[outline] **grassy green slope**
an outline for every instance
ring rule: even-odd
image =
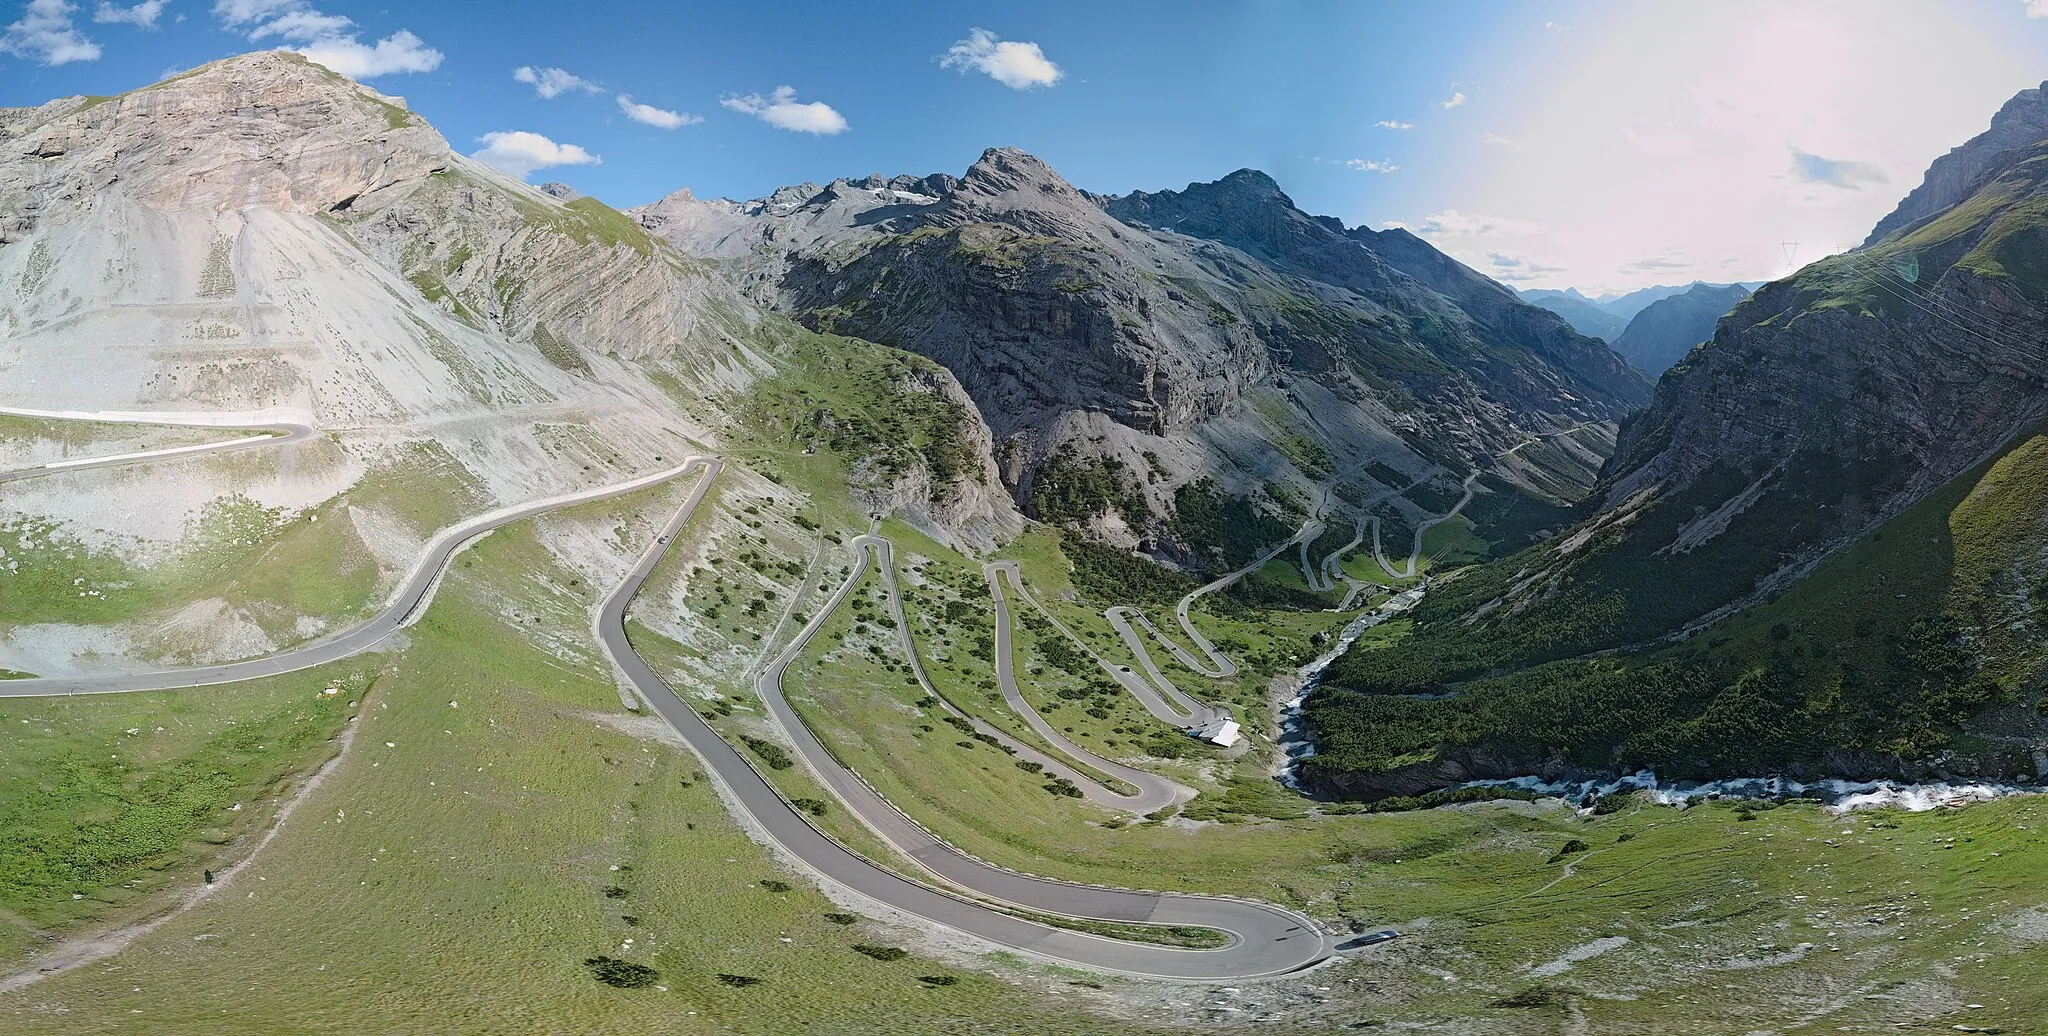
[[[1417,611],[1416,636],[1389,650],[1355,653],[1334,667],[1331,682],[1370,694],[1427,692],[1566,659],[1651,643],[1755,595],[1760,580],[1856,534],[1880,517],[1872,502],[1895,499],[1919,473],[1913,460],[1888,446],[1898,432],[1875,418],[1888,390],[1879,371],[1860,371],[1841,405],[1864,408],[1863,419],[1821,411],[1795,421],[1808,447],[1720,460],[1673,493],[1629,504],[1576,531],[1442,584]],[[1831,378],[1804,369],[1820,361],[1798,327],[1812,324],[1819,340],[1925,326],[1936,336],[1963,334],[1973,346],[2017,347],[2025,335],[1992,327],[2009,317],[1969,319],[1963,311],[2009,290],[2030,301],[2048,299],[2043,263],[2044,148],[2021,154],[1977,194],[1935,218],[1892,235],[1869,248],[1818,262],[1729,317],[1717,349],[1756,361],[1780,342],[1786,378]],[[1934,657],[1945,631],[1900,629],[1910,643],[1880,655],[1912,654],[1917,662],[1882,661],[1880,678],[1861,663],[1851,667],[1861,679],[1877,679],[1893,690],[1918,679],[1955,680]],[[1659,452],[1668,428],[1685,411],[1660,404],[1641,415],[1629,461],[1606,477],[1618,480]],[[1845,747],[1876,751],[1912,748],[1914,718],[1887,736],[1852,735]],[[1982,662],[2018,648],[1979,622],[1965,651]],[[1696,544],[1680,533],[1687,525],[1723,508],[1736,512],[1724,532]],[[1688,379],[1714,374],[1683,362],[1666,377],[1659,400],[1680,399]],[[1908,711],[1938,713],[1951,723],[1959,710],[1951,703],[1934,700]],[[1746,651],[1723,659],[1736,668],[1755,662],[1760,652]],[[1443,528],[1433,531],[1449,557],[1475,553],[1446,542]],[[1831,439],[1841,428],[1864,428],[1852,442]],[[1533,528],[1556,524],[1555,516],[1531,515]],[[1777,404],[1764,384],[1759,413]],[[1735,677],[1716,671],[1709,681],[1724,687]],[[1658,695],[1708,693],[1664,688]]]
[[[1920,757],[1951,750],[1950,767],[2032,771],[2020,741],[2006,748],[1964,729],[1974,719],[2018,738],[2041,724],[2035,709],[1993,711],[2041,689],[2044,653],[2037,630],[2048,546],[2048,437],[2034,434],[1846,549],[1775,599],[1716,625],[1687,642],[1628,655],[1538,665],[1525,671],[1463,683],[1454,697],[1429,699],[1400,694],[1416,688],[1411,668],[1449,638],[1421,638],[1344,659],[1344,688],[1320,693],[1310,705],[1323,748],[1312,769],[1324,777],[1379,772],[1483,746],[1540,761],[1556,751],[1585,768],[1654,766],[1669,777],[1814,766],[1831,746],[1851,754],[1836,763],[1882,773],[1890,756]],[[1425,611],[1423,622],[1456,623],[1456,615]]]
[[[535,644],[537,637],[577,638],[592,590],[562,598],[539,587],[571,585],[532,536],[514,527],[473,547],[365,707],[354,748],[273,845],[224,894],[177,918],[111,965],[87,967],[0,998],[0,1031],[149,1032],[819,1031],[1114,1032],[1106,1020],[1078,1024],[1004,983],[916,955],[885,963],[853,951],[853,945],[896,945],[904,934],[864,921],[842,926],[827,917],[839,909],[764,855],[729,818],[695,760],[656,741],[646,723],[623,713],[606,672],[567,665]],[[595,982],[581,961],[604,954],[655,966],[659,988],[616,990]],[[102,726],[151,717],[161,706],[128,698],[95,702]],[[721,973],[762,980],[742,989],[720,980]],[[95,735],[80,729],[63,737],[83,749]],[[174,696],[222,698],[223,688]],[[955,979],[937,987],[920,976]]]
[[[355,747],[237,884],[114,958],[0,997],[0,1032],[484,1031],[1184,1032],[1207,1017],[1126,983],[947,950],[871,920],[834,924],[837,908],[774,863],[729,820],[695,762],[621,707],[604,667],[590,665],[586,610],[599,592],[518,525],[474,546],[368,699]],[[1910,1020],[2023,1028],[2048,1021],[2048,1004],[2026,980],[2044,961],[2039,801],[2012,800],[1950,814],[1832,817],[1811,806],[1633,808],[1598,818],[1519,802],[1371,816],[1312,811],[1263,776],[1261,759],[1161,761],[1206,789],[1177,821],[1111,825],[1100,812],[1044,792],[994,750],[927,732],[871,604],[838,620],[790,687],[837,748],[919,819],[974,853],[1037,872],[1123,885],[1242,893],[1302,907],[1338,929],[1400,926],[1403,939],[1312,976],[1313,997],[1257,985],[1241,995],[1313,1030],[1370,1021],[1494,1032],[1804,1032]],[[730,599],[708,628],[741,643],[767,620],[747,615],[757,580],[866,525],[845,494],[846,458],[828,450],[808,457],[767,436],[731,451],[780,482],[820,494],[801,511],[757,500],[740,470],[704,518],[749,533],[744,552],[690,573],[690,605]],[[892,525],[925,658],[948,694],[993,717],[976,621],[947,612],[974,606],[979,563]],[[1190,690],[1258,712],[1270,676],[1298,663],[1333,616],[1287,613],[1226,617],[1200,609],[1197,620],[1248,669],[1238,682],[1210,682],[1165,663]],[[1104,584],[1070,567],[1056,535],[1037,528],[1012,548],[1033,590],[1096,649],[1122,657],[1100,614]],[[2040,449],[2031,446],[1986,473],[1983,492],[1942,515],[1959,543],[2030,508]],[[666,490],[569,514],[631,552],[680,491]],[[154,697],[92,701],[93,723],[51,728],[80,760],[161,708]],[[656,986],[622,991],[596,983],[580,962],[603,953],[657,968]],[[744,689],[730,687],[692,701],[734,735],[752,730]],[[36,775],[55,749],[0,741],[0,763]],[[231,687],[164,697],[213,716]],[[200,867],[217,850],[197,835],[177,868]],[[1064,678],[1052,653],[1025,648],[1054,687]],[[878,962],[854,945],[905,945],[905,959]],[[1126,743],[1133,716],[1087,734]],[[284,755],[230,792],[266,786]],[[656,661],[674,670],[688,648],[670,644]],[[313,685],[292,684],[280,700],[293,709]],[[1996,556],[1955,571],[2007,572]],[[817,794],[801,780],[786,781],[792,798]],[[1145,578],[1111,566],[1108,584]],[[828,553],[822,583],[847,560]]]

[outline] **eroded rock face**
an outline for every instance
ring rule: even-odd
[[[993,437],[968,396],[950,372],[941,369],[917,372],[912,378],[916,387],[958,407],[961,417],[955,432],[963,441],[974,467],[944,479],[920,463],[904,476],[869,481],[856,472],[856,498],[874,513],[896,513],[940,541],[975,550],[987,550],[1015,539],[1025,523],[1006,493],[993,457]]]
[[[217,303],[223,310],[188,327],[160,326],[129,339],[103,367],[113,403],[125,403],[121,379],[162,384],[162,373],[124,362],[139,349],[197,337],[277,375],[240,380],[262,406],[324,402],[311,386],[338,380],[345,386],[323,399],[335,411],[415,413],[493,402],[539,404],[574,394],[594,355],[696,359],[726,346],[701,320],[715,294],[743,318],[748,306],[659,247],[635,225],[593,200],[546,195],[453,152],[440,134],[393,100],[289,52],[269,52],[217,62],[115,98],[72,98],[0,115],[0,232],[27,249],[20,284],[34,288],[0,310],[0,325],[25,334],[62,316],[92,322],[136,323],[105,305]],[[362,351],[417,351],[417,357],[389,356],[391,371],[322,372],[373,326],[380,340]],[[523,356],[510,366],[489,356],[502,344]],[[376,325],[410,307],[423,318]],[[336,244],[357,256],[333,258]]]
[[[2033,265],[2048,243],[2048,231],[2030,208],[2048,189],[2035,167],[2048,139],[2048,100],[2036,89],[2024,91],[2000,110],[1988,131],[1935,161],[1924,182],[1882,221],[1864,248],[1815,263],[1791,279],[1766,286],[1721,319],[1712,340],[1665,376],[1650,408],[1624,428],[1604,498],[1614,505],[1647,488],[1673,493],[1719,463],[1766,482],[1786,458],[1802,452],[1846,459],[1883,459],[1893,476],[1838,512],[1811,541],[1815,550],[1893,514],[1981,461],[2047,409],[2048,282]]]
[[[1370,234],[1300,213],[1270,179],[1249,170],[1185,191],[1105,199],[1074,188],[1042,161],[1015,149],[991,149],[961,177],[872,177],[788,188],[752,202],[700,201],[684,191],[633,213],[646,227],[690,253],[721,261],[759,299],[817,326],[902,347],[938,360],[956,375],[996,435],[1005,481],[1028,507],[1039,469],[1055,454],[1132,472],[1122,490],[1143,498],[1152,521],[1171,514],[1175,487],[1208,475],[1243,493],[1278,484],[1311,495],[1331,478],[1350,479],[1362,499],[1397,491],[1363,474],[1371,466],[1419,477],[1444,467],[1482,466],[1532,433],[1615,420],[1645,397],[1647,385],[1607,350],[1507,291],[1413,239],[1392,242],[1384,259]],[[1119,543],[1144,542],[1148,529],[1105,512],[1084,525]]]
[[[1973,196],[2000,171],[2011,166],[2014,149],[2029,149],[2048,137],[2048,82],[2041,87],[2024,90],[2014,96],[1998,111],[1987,131],[1957,147],[1933,162],[1920,183],[1895,209],[1876,225],[1863,244],[1868,247],[1903,229],[1938,214]]]
[[[441,135],[404,107],[403,102],[349,81],[297,55],[283,50],[217,63],[117,97],[64,99],[31,109],[10,109],[0,120],[12,158],[9,178],[48,189],[58,201],[82,205],[109,188],[154,208],[195,207],[222,210],[253,205],[302,212],[325,211],[375,191],[446,167],[449,148]],[[25,156],[44,165],[38,176],[16,157]]]

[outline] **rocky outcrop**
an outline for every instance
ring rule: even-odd
[[[1639,370],[1656,377],[1678,362],[1694,347],[1710,338],[1719,319],[1751,294],[1742,285],[1717,285],[1697,283],[1686,291],[1652,303],[1630,320],[1624,332],[1612,341],[1614,350]]]
[[[203,208],[217,211],[254,206],[306,213],[347,207],[353,200],[449,166],[446,140],[397,100],[348,80],[296,54],[279,50],[216,63],[116,97],[68,98],[31,109],[8,109],[0,123],[18,177],[21,156],[45,164],[11,187],[38,190],[45,205],[84,205],[111,189],[152,208]]]
[[[1311,500],[1331,481],[1349,481],[1357,498],[1385,497],[1405,487],[1378,482],[1366,468],[1418,477],[1448,467],[1461,475],[1537,432],[1618,419],[1647,396],[1647,383],[1600,345],[1413,238],[1387,240],[1300,212],[1269,178],[1250,170],[1184,191],[1105,198],[1076,189],[1038,158],[1013,149],[991,149],[962,176],[871,177],[787,188],[753,202],[703,201],[681,191],[632,215],[687,253],[718,261],[759,300],[822,328],[893,344],[940,361],[960,380],[996,436],[1005,482],[1028,507],[1038,468],[1056,454],[1086,468],[1123,471],[1116,494],[1143,499],[1135,524],[1104,512],[1078,525],[1126,544],[1155,538],[1180,486],[1205,475],[1247,495],[1277,484]]]
[[[994,459],[994,439],[966,393],[948,371],[942,369],[914,371],[904,389],[927,393],[954,406],[959,418],[953,432],[970,467],[964,471],[938,472],[930,464],[919,464],[906,474],[876,478],[867,468],[854,471],[856,501],[873,513],[898,514],[937,540],[975,551],[992,549],[1016,538],[1025,522],[1004,490]]]
[[[1910,192],[1892,212],[1880,221],[1863,243],[1866,248],[1877,244],[1882,240],[1948,210],[1981,191],[2000,172],[2026,159],[2048,135],[2048,82],[2039,87],[2024,90],[2014,96],[2000,109],[1987,130],[1932,162],[1920,185]]]
[[[2048,280],[2039,264],[2048,235],[2039,213],[2048,188],[2037,161],[2048,154],[2048,108],[2039,89],[2024,91],[2001,109],[1989,130],[1936,161],[1925,182],[1879,225],[1879,232],[1862,248],[1817,262],[1786,281],[1767,285],[1721,320],[1712,339],[1664,377],[1649,408],[1626,425],[1603,492],[1610,507],[1649,489],[1670,496],[1713,468],[1743,472],[1730,499],[1774,478],[1794,454],[1880,462],[1887,477],[1856,492],[1853,507],[1836,507],[1804,533],[1802,557],[1818,553],[1896,512],[1977,464],[2048,409]]]
[[[1346,229],[1337,220],[1303,214],[1269,176],[1253,170],[1241,170],[1213,184],[1194,184],[1180,192],[1139,193],[1108,201],[1108,210],[1121,218],[1231,245],[1282,271],[1353,293],[1360,302],[1398,314],[1412,313],[1401,330],[1437,358],[1460,368],[1488,398],[1531,410],[1562,411],[1565,397],[1583,392],[1588,412],[1581,419],[1620,416],[1644,400],[1646,383],[1601,344],[1576,333],[1557,316],[1522,302],[1511,290],[1461,264],[1405,230]],[[1489,350],[1506,350],[1514,359],[1492,362]]]

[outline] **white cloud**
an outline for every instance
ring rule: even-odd
[[[101,0],[94,13],[93,21],[104,24],[129,24],[145,29],[156,29],[159,17],[169,0],[150,0],[126,6]]]
[[[70,16],[77,6],[64,0],[29,0],[20,19],[8,25],[0,37],[0,51],[49,66],[56,66],[78,61],[94,61],[102,55],[100,47],[74,28]]]
[[[1482,142],[1488,145],[1505,147],[1510,149],[1519,150],[1521,146],[1513,140],[1499,134],[1488,132],[1482,138]]]
[[[1375,172],[1385,174],[1397,171],[1399,167],[1388,160],[1373,160],[1351,159],[1343,163],[1346,167],[1363,172]]]
[[[616,98],[619,108],[629,119],[666,130],[670,130],[703,122],[702,116],[663,109],[650,105],[634,102],[629,95],[619,94]]]
[[[514,70],[513,77],[516,82],[534,86],[538,96],[544,99],[551,99],[570,90],[579,90],[589,93],[601,92],[603,87],[558,67],[546,67],[520,66]]]
[[[261,19],[275,12],[298,6],[301,0],[216,0],[213,9],[213,14],[225,24],[232,27]]]
[[[601,158],[574,144],[559,144],[542,135],[525,131],[487,133],[477,140],[486,146],[469,156],[504,172],[523,179],[535,170],[558,166],[601,165]]]
[[[1793,175],[1804,182],[1827,185],[1849,190],[1860,190],[1862,186],[1888,183],[1888,178],[1880,166],[1867,162],[1827,159],[1796,148],[1791,149],[1793,161]]]
[[[2022,0],[2025,6],[2027,18],[2034,19],[2048,18],[2048,0]]]
[[[1530,221],[1479,214],[1465,214],[1453,208],[1425,216],[1417,232],[1425,235],[1459,237],[1527,236],[1539,233],[1543,228],[1538,224]]]
[[[1518,251],[1503,249],[1493,249],[1485,252],[1485,263],[1473,263],[1494,279],[1507,282],[1521,282],[1563,272],[1564,268],[1546,259],[1539,259]]]
[[[1038,44],[1018,41],[1002,41],[991,31],[974,27],[968,39],[955,42],[941,59],[941,67],[982,72],[1006,86],[1019,90],[1056,84],[1063,76],[1062,70],[1045,56]]]
[[[1682,258],[1674,251],[1668,251],[1663,254],[1644,258],[1625,264],[1623,269],[1627,271],[1656,274],[1668,274],[1674,271],[1691,270],[1695,264]]]
[[[1411,130],[1414,127],[1412,123],[1395,120],[1382,120],[1374,124],[1378,127],[1392,130],[1401,131]],[[2043,2],[2048,2],[2048,0],[2043,0]]]
[[[779,86],[768,98],[755,94],[725,97],[720,104],[731,110],[755,116],[780,129],[823,135],[837,134],[849,128],[847,121],[833,108],[822,102],[796,102],[793,86]]]
[[[358,79],[397,73],[429,72],[438,67],[443,59],[442,53],[428,46],[410,31],[402,29],[371,46],[363,44],[354,34],[318,39],[297,50],[306,57],[339,73]]]
[[[1460,91],[1454,90],[1451,96],[1440,103],[1441,107],[1446,110],[1464,106],[1467,102],[1467,98],[1465,94]]]
[[[1540,277],[1534,284],[1600,293],[1700,278],[1719,282],[1777,277],[1863,238],[1937,157],[1983,130],[1992,116],[2016,91],[2041,84],[2041,37],[2025,29],[2020,5],[2004,0],[1980,17],[1921,0],[1718,0],[1710,4],[1613,5],[1607,17],[1541,37],[1543,44],[1488,65],[1484,127],[1521,144],[1521,150],[1484,147],[1477,132],[1431,156],[1432,206],[1397,210],[1408,218],[1454,205],[1460,213],[1505,213],[1543,228],[1529,235],[1470,237],[1463,244],[1483,263],[1489,250],[1506,248],[1551,258],[1571,272]],[[1791,148],[1823,159],[1799,165]],[[1801,242],[1791,256],[1780,242]]]
[[[303,7],[279,11],[267,19],[253,23],[246,31],[248,38],[254,40],[272,36],[309,43],[341,34],[353,23],[348,17],[327,14],[314,9]]]
[[[345,16],[327,14],[313,7],[309,0],[216,0],[212,11],[223,26],[254,40],[277,37],[299,45],[289,48],[334,71],[358,79],[397,73],[429,72],[439,67],[444,55],[404,28],[371,44],[363,43],[358,32],[352,31],[353,21]]]

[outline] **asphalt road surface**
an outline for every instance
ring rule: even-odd
[[[716,458],[692,457],[677,467],[630,480],[507,507],[452,526],[431,539],[418,562],[374,617],[339,634],[278,654],[218,665],[141,673],[0,680],[0,698],[126,693],[207,686],[279,675],[333,662],[377,647],[424,609],[448,561],[464,544],[498,527],[561,507],[621,495],[668,481],[694,469],[718,464]]]
[[[1194,796],[1194,790],[1150,772],[1106,759],[1077,745],[1046,720],[1024,696],[1015,679],[1012,622],[1001,578],[1007,576],[1015,587],[1019,577],[1015,562],[1001,562],[986,566],[984,571],[996,610],[996,628],[994,654],[998,687],[1007,705],[1035,731],[1057,748],[1125,782],[1138,790],[1137,796],[1114,796],[1113,805],[1140,815],[1147,814]]]
[[[18,470],[0,471],[0,483],[69,471],[229,452],[257,447],[273,447],[308,441],[316,435],[310,415],[280,410],[237,413],[177,413],[119,412],[97,413],[0,407],[0,414],[40,419],[242,430],[258,433],[229,440],[105,456],[60,460]]]
[[[496,528],[555,508],[622,495],[701,469],[705,476],[600,611],[596,626],[600,641],[644,700],[677,729],[756,824],[783,848],[819,874],[884,904],[1000,945],[1089,968],[1147,976],[1202,981],[1243,979],[1291,972],[1324,960],[1332,953],[1328,940],[1309,918],[1276,906],[1245,900],[1086,886],[1021,874],[974,860],[938,840],[834,759],[780,694],[784,673],[832,613],[848,599],[871,560],[888,570],[888,542],[872,535],[855,539],[861,563],[832,599],[757,680],[756,688],[809,767],[853,813],[934,879],[968,894],[956,894],[894,873],[851,852],[810,824],[660,679],[630,645],[623,624],[627,606],[707,493],[723,462],[714,457],[693,457],[675,468],[623,482],[508,507],[453,526],[434,537],[415,566],[376,617],[335,636],[277,655],[225,664],[148,673],[0,681],[0,698],[123,693],[207,686],[283,674],[336,661],[377,647],[424,609],[449,561],[464,544]],[[315,434],[310,424],[280,421],[260,424],[218,414],[185,423],[157,416],[31,412],[29,416],[249,428],[264,434],[218,443],[87,459],[8,474],[16,477],[301,441]],[[1226,932],[1231,940],[1219,949],[1186,949],[1105,938],[1030,922],[968,899],[966,895],[1034,912],[1117,922],[1208,927]],[[891,577],[889,588],[901,622],[901,606]]]
[[[847,581],[760,676],[755,687],[772,716],[790,736],[800,758],[851,812],[929,875],[934,884],[909,879],[858,856],[814,827],[667,685],[632,648],[623,625],[626,608],[708,488],[708,477],[604,604],[597,623],[600,640],[644,699],[684,737],[738,804],[770,838],[812,870],[860,894],[932,922],[1007,947],[1093,969],[1175,979],[1217,981],[1283,974],[1317,963],[1331,954],[1327,939],[1310,919],[1278,907],[1251,901],[1084,886],[1021,874],[974,860],[935,838],[834,759],[780,694],[785,672],[831,615],[849,597],[871,560],[880,560],[887,543],[874,536],[855,540],[860,561]],[[1048,914],[1124,922],[1211,927],[1232,935],[1229,945],[1213,949],[1186,949],[1109,939],[1030,922],[935,887],[940,882],[982,899]]]

